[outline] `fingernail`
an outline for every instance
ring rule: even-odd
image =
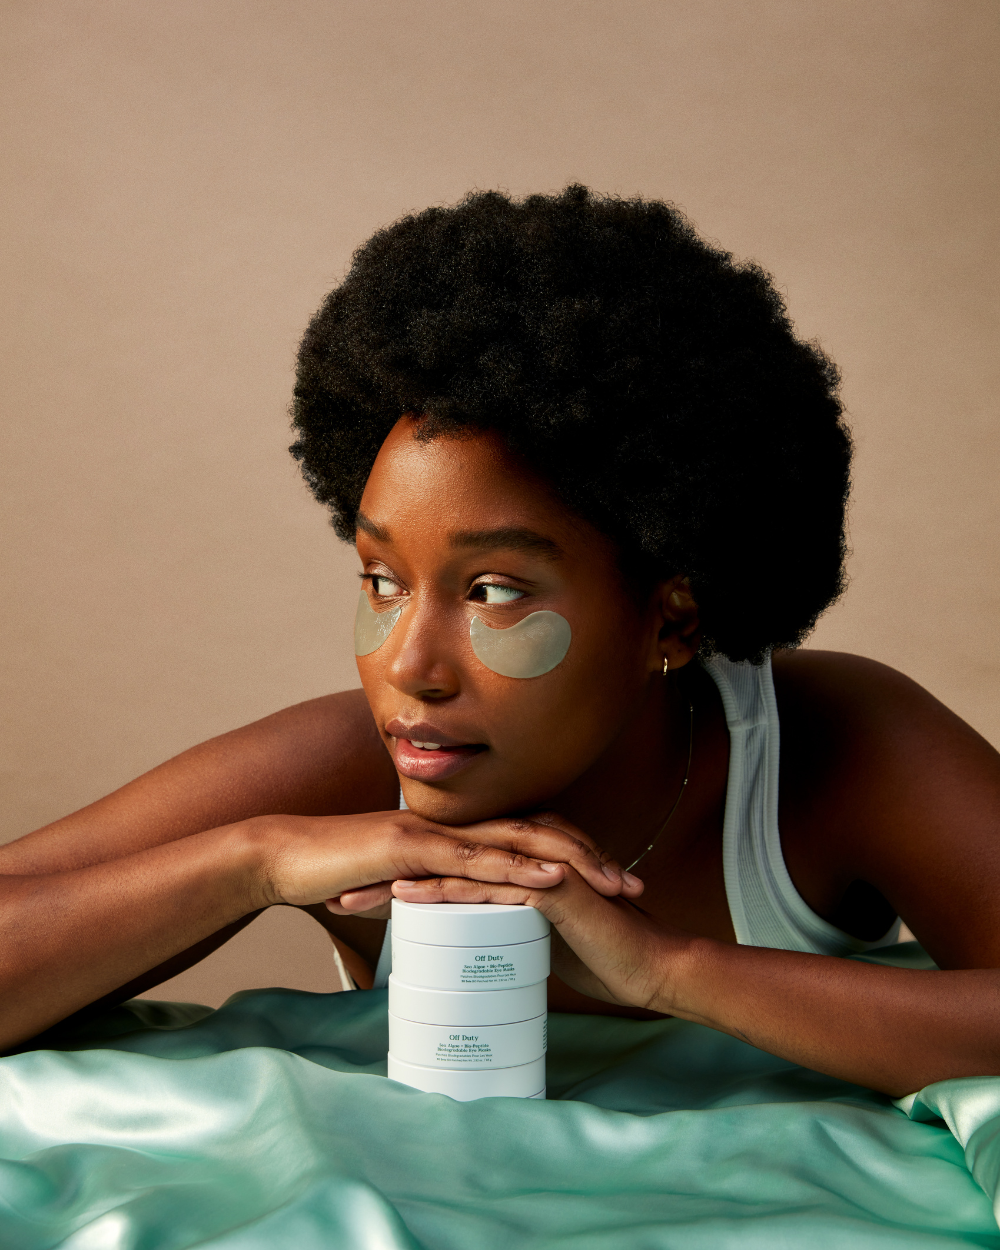
[[[618,884],[622,879],[619,871],[608,864],[601,865],[605,876],[610,880],[616,884]]]
[[[540,862],[538,865],[539,869],[547,873],[554,873],[558,871],[560,866],[554,863]]]
[[[410,886],[416,885],[418,883],[414,880],[410,879],[396,879],[394,884],[405,887]]]
[[[641,884],[641,880],[626,870],[623,875],[623,882],[630,887]]]

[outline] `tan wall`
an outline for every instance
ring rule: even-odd
[[[775,272],[803,334],[819,337],[840,363],[859,445],[851,593],[821,624],[816,643],[868,653],[910,672],[1000,744],[997,561],[996,291],[997,115],[1000,7],[992,0],[584,0],[169,0],[36,0],[3,6],[4,448],[2,837],[10,838],[96,797],[187,745],[283,705],[355,682],[347,629],[355,597],[352,555],[337,543],[285,453],[293,348],[309,316],[371,230],[410,209],[454,200],[470,187],[556,190],[568,181],[675,200],[705,233]],[[257,923],[177,993],[216,1001],[227,989],[269,978],[320,989],[332,975],[323,934],[285,913]],[[285,930],[293,935],[284,964],[261,962]]]

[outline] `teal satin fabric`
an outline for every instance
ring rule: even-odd
[[[895,1107],[886,1097],[802,1069],[696,1024],[557,1015],[549,1019],[549,1102],[495,1098],[467,1104],[410,1090],[385,1079],[386,991],[319,995],[270,989],[237,995],[219,1010],[138,1001],[50,1032],[32,1049],[0,1060],[0,1246],[5,1250],[177,1250],[194,1246],[223,1250],[479,1250],[620,1250],[625,1246],[675,1250],[1000,1247],[992,1200],[1000,1183],[1000,1078],[942,1082]]]

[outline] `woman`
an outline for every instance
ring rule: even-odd
[[[768,276],[701,242],[677,211],[656,202],[602,200],[576,187],[517,203],[492,192],[403,220],[367,242],[310,327],[300,354],[294,452],[342,538],[356,540],[364,575],[356,638],[363,689],[314,700],[197,747],[95,804],[3,849],[3,1042],[10,1047],[88,1003],[126,998],[194,963],[271,904],[305,907],[333,933],[362,984],[377,961],[389,899],[516,902],[540,908],[555,925],[553,1010],[695,1019],[799,1063],[897,1096],[942,1078],[1000,1072],[1000,873],[994,820],[1000,798],[1000,758],[977,734],[908,679],[870,660],[793,649],[841,590],[850,443],[840,418],[835,368],[816,348],[797,341]],[[895,940],[902,916],[942,971],[881,967],[841,957]],[[932,586],[927,609],[945,611],[941,587]]]

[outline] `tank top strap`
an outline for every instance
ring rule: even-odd
[[[741,944],[842,956],[862,952],[897,941],[899,921],[878,942],[865,942],[838,929],[811,910],[795,888],[784,861],[778,825],[778,790],[780,735],[770,656],[759,666],[715,656],[702,664],[719,689],[730,737],[730,757],[723,834],[723,856],[726,894],[737,941]]]

